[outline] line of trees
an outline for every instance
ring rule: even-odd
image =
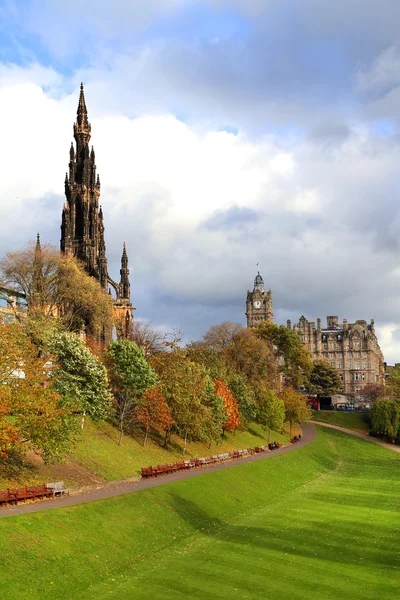
[[[177,332],[165,337],[149,325],[136,323],[132,340],[113,340],[106,346],[96,342],[105,328],[112,329],[112,301],[74,258],[62,256],[53,248],[37,244],[20,253],[8,254],[0,264],[0,288],[11,288],[26,297],[27,313],[15,312],[13,324],[0,322],[0,384],[0,430],[0,452],[10,457],[29,448],[42,454],[45,460],[55,460],[68,451],[87,416],[93,419],[111,419],[119,429],[119,443],[135,428],[142,428],[144,445],[153,431],[167,447],[174,432],[182,438],[185,452],[189,440],[201,440],[211,446],[219,443],[225,433],[247,428],[250,422],[258,422],[268,433],[281,430],[286,420],[292,432],[293,424],[307,421],[311,416],[304,396],[295,390],[312,380],[313,367],[296,334],[282,326],[264,323],[254,330],[237,324],[225,323],[211,327],[202,340],[189,343],[183,348]],[[86,340],[81,339],[85,328]]]

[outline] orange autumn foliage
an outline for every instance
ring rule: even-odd
[[[224,381],[218,379],[214,381],[214,394],[222,398],[224,405],[224,412],[226,416],[226,419],[223,425],[223,429],[227,431],[234,431],[239,427],[240,423],[240,416],[239,412],[238,403],[227,386]]]
[[[141,400],[141,404],[135,408],[135,422],[141,425],[145,431],[145,437],[144,444],[146,443],[148,434],[152,428],[165,431],[170,429],[174,423],[170,409],[167,404],[165,397],[162,394],[159,386],[158,386],[144,392]]]

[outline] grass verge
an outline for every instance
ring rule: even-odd
[[[313,420],[318,421],[367,433],[370,429],[370,421],[368,412],[356,412],[334,411],[313,411]]]
[[[0,519],[0,540],[2,551],[0,574],[2,600],[41,599],[49,594],[56,599],[153,599],[259,599],[273,596],[280,599],[397,599],[400,574],[398,499],[400,495],[399,455],[337,431],[320,429],[317,441],[288,454],[148,490],[103,501],[35,514]]]

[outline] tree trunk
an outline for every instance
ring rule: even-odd
[[[82,415],[81,423],[81,427],[82,431],[84,429],[85,421],[85,413],[86,415],[85,411]]]
[[[163,447],[166,448],[167,448],[168,438],[168,432],[169,434],[168,430],[166,430],[165,435],[165,437]]]
[[[123,422],[121,422],[120,425],[120,431],[118,445],[122,446],[123,429]]]
[[[268,445],[270,442],[270,435],[271,431],[272,430],[268,429]]]
[[[290,420],[289,423],[290,427],[290,431],[289,434],[291,438],[292,436],[292,420]]]
[[[148,431],[146,428],[145,436],[143,444],[143,446],[145,446],[147,441],[148,435]]]
[[[187,431],[185,431],[184,443],[183,454],[187,453],[186,452],[187,442]]]

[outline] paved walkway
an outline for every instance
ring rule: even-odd
[[[238,465],[266,459],[298,449],[314,441],[317,435],[316,426],[312,423],[302,425],[302,441],[296,444],[292,444],[270,452],[265,452],[240,459],[236,459],[225,463],[221,463],[188,471],[182,471],[150,479],[125,480],[118,482],[112,482],[89,490],[73,492],[72,494],[51,500],[43,500],[29,504],[20,504],[16,506],[0,507],[0,517],[31,513],[100,500],[159,486],[169,483],[188,479],[212,472],[234,467]]]
[[[331,424],[326,423],[317,421],[311,421],[309,422],[326,427],[338,430],[349,434],[364,440],[381,446],[387,449],[391,450],[395,452],[400,453],[400,446],[393,445],[382,441],[376,438],[372,437],[367,434],[357,431],[338,426]]]

